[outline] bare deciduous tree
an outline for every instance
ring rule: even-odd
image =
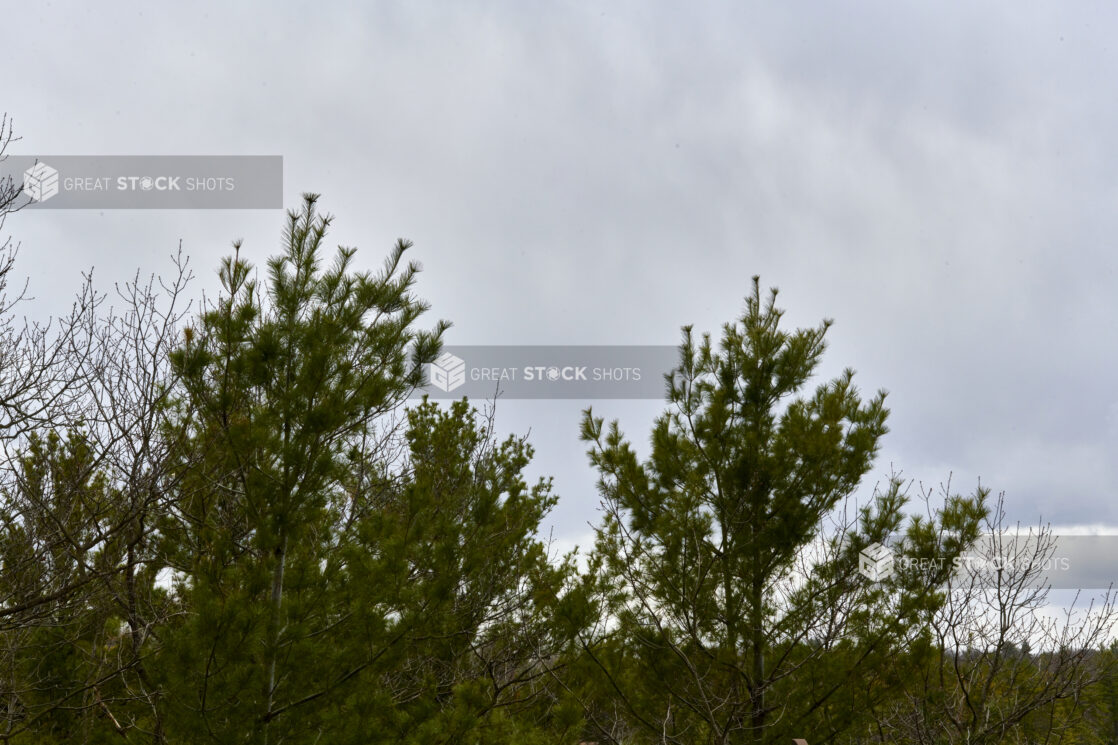
[[[0,444],[20,439],[36,427],[48,427],[60,421],[72,421],[78,412],[77,403],[81,396],[75,370],[87,361],[93,350],[93,325],[98,299],[92,288],[91,278],[87,276],[68,315],[50,323],[17,322],[13,310],[26,297],[27,283],[9,293],[9,282],[19,248],[8,236],[0,244]],[[10,176],[0,179],[0,232],[4,230],[6,218],[28,204],[22,188]],[[6,159],[8,146],[17,140],[7,115],[0,117],[0,162]]]
[[[1056,555],[1058,544],[1049,524],[1029,530],[1006,525],[1003,497],[999,497],[985,524],[990,538],[978,542],[944,589],[945,603],[931,617],[932,644],[924,650],[917,675],[901,680],[894,699],[874,711],[876,731],[866,742],[908,742],[922,745],[1057,742],[1076,725],[1080,696],[1107,673],[1103,650],[1109,642],[1117,620],[1112,591],[1076,611],[1079,596],[1068,608],[1054,609],[1049,604],[1050,583],[1044,578]]]
[[[3,571],[0,577],[0,636],[4,637],[0,659],[8,716],[0,725],[0,742],[62,710],[78,718],[91,712],[108,718],[122,734],[136,726],[136,702],[151,712],[145,719],[156,742],[162,741],[157,692],[144,663],[151,650],[151,629],[173,611],[157,577],[155,526],[173,489],[173,475],[166,466],[177,437],[166,416],[176,384],[166,355],[178,341],[184,290],[191,277],[180,252],[173,281],[136,279],[116,289],[124,307],[96,317],[87,353],[59,358],[81,418],[57,418],[41,423],[11,451],[0,474],[0,535],[3,545]],[[68,657],[61,679],[57,669],[26,665],[29,655],[48,659],[62,649]],[[120,716],[119,706],[134,713]]]

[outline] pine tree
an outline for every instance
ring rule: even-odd
[[[318,256],[330,218],[315,216],[312,195],[301,213],[290,214],[284,254],[270,262],[267,287],[259,290],[246,263],[235,255],[222,266],[223,296],[190,330],[172,360],[183,381],[171,420],[185,434],[173,468],[176,493],[159,531],[165,563],[177,576],[173,597],[180,613],[156,633],[161,640],[150,668],[158,670],[168,742],[207,740],[260,743],[532,742],[550,731],[574,728],[579,712],[546,684],[563,642],[549,618],[573,572],[570,562],[553,562],[535,533],[555,501],[549,480],[529,486],[522,477],[533,451],[522,438],[499,440],[464,399],[444,411],[427,400],[398,417],[404,398],[423,382],[423,365],[435,358],[446,323],[427,333],[413,328],[426,306],[409,294],[418,267],[399,268],[407,243],[398,244],[380,276],[350,273],[351,250],[341,249],[332,269],[321,271]]]
[[[583,673],[598,680],[582,692],[597,737],[636,742],[787,742],[789,737],[828,738],[848,727],[875,691],[883,692],[907,633],[934,600],[931,583],[904,576],[888,586],[872,586],[854,570],[858,550],[899,528],[904,498],[901,481],[893,478],[845,541],[824,535],[822,521],[851,495],[871,466],[886,428],[885,392],[863,401],[849,370],[805,396],[800,394],[821,361],[830,320],[810,329],[781,330],[775,290],[765,301],[756,276],[741,319],[724,326],[719,350],[707,334],[697,344],[690,327],[684,328],[679,367],[668,376],[669,410],[653,425],[650,457],[642,463],[614,421],[608,428],[587,409],[581,429],[597,472],[605,511],[592,563],[603,615],[597,634],[583,636]],[[968,501],[946,516],[973,531],[977,513]],[[912,551],[928,553],[935,541],[913,539]]]
[[[289,213],[282,254],[268,262],[268,282],[260,289],[238,251],[221,266],[222,297],[189,330],[172,360],[182,379],[181,425],[190,442],[179,455],[179,490],[173,511],[160,527],[167,564],[177,573],[176,595],[183,608],[177,625],[164,630],[159,667],[172,731],[203,734],[228,742],[291,742],[316,731],[320,700],[339,686],[329,652],[347,630],[329,595],[340,579],[337,503],[343,498],[355,452],[370,460],[380,423],[422,380],[424,364],[435,359],[446,323],[424,332],[414,326],[428,306],[411,295],[418,265],[400,265],[410,244],[399,241],[380,274],[352,271],[353,249],[339,248],[332,266],[322,269],[322,245],[332,218],[315,214],[317,195],[306,195],[302,211]]]
[[[354,627],[368,630],[352,638],[338,664],[354,670],[354,660],[376,660],[362,675],[376,685],[353,692],[335,712],[340,729],[331,742],[438,743],[509,743],[552,742],[571,733],[578,720],[578,709],[548,685],[564,641],[551,619],[574,570],[569,561],[553,563],[537,534],[542,519],[557,501],[548,478],[530,486],[522,475],[534,452],[523,438],[495,439],[492,418],[480,423],[476,412],[464,399],[443,410],[430,400],[408,411],[407,454],[403,473],[360,492],[353,541],[347,541],[344,586]]]

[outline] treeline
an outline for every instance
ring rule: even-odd
[[[851,515],[847,500],[872,469],[888,416],[884,392],[863,398],[850,371],[809,390],[829,325],[786,331],[774,300],[754,278],[742,316],[724,327],[719,342],[686,329],[647,460],[639,458],[619,428],[585,411],[581,432],[602,495],[596,542],[581,557],[556,555],[538,533],[557,498],[548,479],[530,483],[524,473],[534,452],[524,438],[497,438],[492,417],[466,403],[404,405],[438,354],[447,323],[426,323],[406,242],[397,243],[379,273],[355,271],[352,250],[324,248],[329,223],[311,194],[286,220],[281,252],[257,270],[235,252],[220,265],[221,294],[197,310],[183,305],[190,274],[180,256],[175,278],[124,284],[110,305],[87,282],[70,314],[48,329],[15,323],[12,247],[0,265],[0,430],[5,454],[0,491],[0,742],[9,743],[626,743],[915,743],[1118,743],[1118,693],[1109,598],[1086,614],[1049,623],[1029,569],[1005,573],[1000,583],[903,567],[876,583],[858,573],[859,552],[891,537],[899,556],[948,561],[1003,522],[1002,503],[982,487],[970,495],[919,493],[916,512],[903,479],[893,476]]]

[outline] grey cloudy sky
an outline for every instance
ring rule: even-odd
[[[409,237],[426,269],[418,287],[437,316],[453,321],[452,344],[673,344],[683,323],[711,332],[740,313],[752,274],[779,288],[790,326],[834,318],[824,375],[852,365],[863,390],[889,389],[893,417],[874,478],[894,468],[932,485],[953,474],[956,489],[969,492],[978,480],[1006,493],[1012,518],[1061,525],[1118,525],[1115,489],[1118,412],[1114,235],[1118,235],[1117,7],[1103,3],[533,3],[218,4],[51,2],[7,6],[0,33],[10,66],[0,100],[23,139],[10,152],[22,154],[280,154],[285,160],[285,203],[294,208],[302,191],[322,192],[322,207],[337,216],[332,242],[358,246],[361,264],[377,267],[397,236]],[[104,289],[136,272],[165,272],[180,238],[203,288],[213,288],[216,263],[238,236],[258,264],[278,248],[283,215],[278,211],[38,211],[8,220],[40,312],[61,312],[89,265]],[[554,474],[562,502],[553,517],[557,536],[578,540],[599,501],[577,432],[580,401],[502,401],[497,415],[504,430],[533,432],[538,473]],[[658,403],[599,401],[594,408],[643,444]]]

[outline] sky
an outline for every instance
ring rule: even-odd
[[[546,345],[676,344],[683,324],[711,333],[740,315],[754,274],[777,288],[788,328],[835,320],[817,383],[853,366],[862,392],[889,391],[890,430],[858,499],[893,470],[934,489],[950,477],[952,491],[970,493],[979,482],[1005,495],[1010,520],[1118,534],[1118,410],[1114,236],[1118,235],[1118,93],[1110,82],[1118,70],[1118,7],[1103,3],[888,3],[487,2],[267,3],[22,3],[5,8],[0,37],[13,70],[0,87],[0,108],[15,121],[13,154],[282,155],[285,207],[298,207],[301,192],[321,192],[320,207],[335,216],[332,243],[358,247],[358,265],[378,268],[398,236],[413,240],[412,257],[425,265],[416,291],[433,305],[427,321],[451,320],[447,344]],[[17,271],[30,280],[30,315],[63,314],[86,269],[104,291],[136,274],[167,273],[180,242],[196,275],[192,294],[215,290],[217,262],[240,237],[243,255],[260,265],[279,248],[284,212],[277,210],[40,210],[19,212],[4,228],[21,246]],[[583,401],[501,400],[496,415],[502,432],[528,433],[537,451],[532,474],[553,476],[560,502],[545,526],[562,545],[585,542],[600,503],[578,428]],[[594,414],[617,419],[641,451],[662,402],[598,400]]]

